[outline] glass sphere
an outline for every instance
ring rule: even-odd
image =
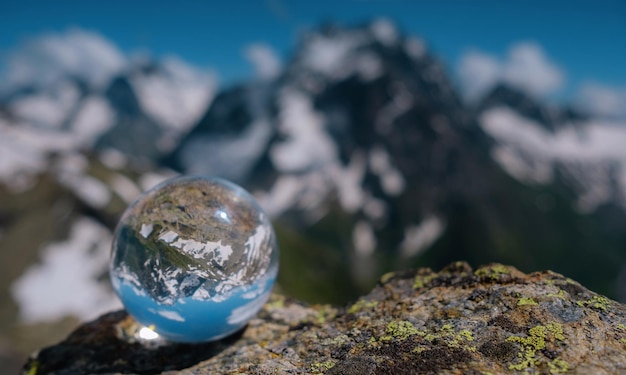
[[[167,340],[181,342],[199,342],[219,339],[240,329],[256,314],[269,297],[278,272],[278,248],[270,220],[250,194],[235,184],[216,178],[187,176],[168,180],[140,196],[124,213],[117,227],[113,241],[110,274],[113,287],[129,313],[140,323],[152,329]]]

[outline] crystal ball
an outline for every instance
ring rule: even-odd
[[[216,340],[239,330],[258,312],[270,295],[278,270],[278,249],[274,231],[268,217],[250,194],[237,185],[218,178],[188,176],[171,179],[146,192],[130,205],[121,218],[115,232],[110,267],[110,275],[113,287],[129,313],[140,323],[151,329],[167,340],[179,342],[200,342]]]

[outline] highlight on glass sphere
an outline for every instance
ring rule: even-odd
[[[270,220],[251,195],[239,186],[219,178],[186,176],[169,180],[143,194],[125,211],[117,227],[112,247],[110,274],[113,287],[129,313],[140,323],[152,329],[166,340],[181,342],[199,342],[217,340],[242,328],[260,309],[269,297],[278,272],[278,249],[274,232]]]

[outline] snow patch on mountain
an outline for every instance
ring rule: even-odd
[[[591,114],[603,118],[626,120],[626,87],[614,87],[608,86],[595,82],[586,82],[580,89],[578,96],[578,102],[579,106]]]
[[[445,229],[445,225],[442,220],[435,216],[429,216],[420,223],[416,225],[412,225],[405,228],[405,233],[404,238],[400,245],[400,253],[402,257],[408,258],[416,256],[420,254],[430,247],[443,233]]]
[[[160,170],[143,173],[139,178],[139,185],[144,192],[155,187],[159,184],[169,179],[177,176],[179,174],[169,170]]]
[[[241,133],[234,135],[199,135],[189,140],[185,147],[181,152],[180,157],[182,163],[185,167],[186,173],[193,174],[205,174],[209,170],[211,174],[238,181],[248,174],[262,153],[266,148],[272,134],[272,128],[267,119],[261,118],[252,123]]]
[[[370,24],[370,29],[377,40],[383,44],[387,47],[391,47],[395,45],[398,41],[398,32],[394,24],[390,21],[386,19],[378,19]]]
[[[89,175],[75,174],[61,174],[58,179],[60,183],[73,191],[76,196],[89,205],[95,208],[100,209],[104,208],[111,201],[111,192],[107,186],[99,180]]]
[[[75,85],[66,81],[64,81],[52,86],[52,88],[31,94],[19,97],[9,104],[9,110],[18,118],[39,127],[57,129],[61,127],[68,118],[71,111],[77,103],[79,99],[79,92]]]
[[[388,210],[387,206],[384,201],[375,197],[371,196],[371,194],[366,194],[364,199],[364,203],[362,208],[364,213],[370,220],[375,221],[380,221],[384,219],[386,215]]]
[[[78,138],[78,143],[82,146],[91,146],[98,136],[102,134],[113,126],[116,120],[116,114],[107,101],[105,101],[102,97],[93,95],[85,99],[82,104],[71,125],[71,131]]]
[[[369,164],[372,172],[379,177],[383,191],[390,196],[396,196],[402,193],[405,187],[405,180],[400,171],[393,166],[390,156],[382,146],[379,145],[372,148],[369,154]]]
[[[380,21],[371,25],[370,33],[360,30],[343,31],[337,35],[312,34],[305,44],[300,60],[304,68],[330,81],[340,80],[356,74],[364,81],[371,81],[379,77],[384,71],[383,63],[379,56],[363,47],[376,41],[385,44],[397,44],[397,35],[393,25],[385,21]]]
[[[616,182],[619,186],[621,198],[626,198],[626,125],[607,121],[589,121],[583,126],[565,126],[555,132],[548,131],[537,122],[521,116],[509,108],[499,107],[488,110],[481,115],[480,122],[482,128],[500,143],[493,150],[493,157],[508,173],[526,183],[549,183],[553,181],[555,168],[559,168],[568,177],[572,179],[571,184],[581,194],[579,198],[579,208],[584,211],[591,211],[599,205],[615,198],[611,192],[611,186]]]
[[[425,42],[421,39],[413,37],[408,37],[404,43],[404,48],[408,55],[412,57],[413,59],[418,60],[422,59],[426,54],[427,50]]]
[[[397,118],[411,109],[414,104],[414,99],[410,92],[403,85],[398,85],[394,90],[392,94],[392,100],[388,102],[385,106],[381,108],[376,117],[375,124],[377,132],[383,135],[388,134],[393,131],[393,124]]]
[[[270,151],[271,159],[276,169],[282,172],[291,172],[304,171],[331,162],[337,158],[337,149],[333,141],[325,130],[325,123],[322,114],[314,110],[310,97],[299,91],[291,89],[285,89],[280,95],[279,99],[281,111],[279,115],[279,132],[286,137],[285,141],[274,144]]]
[[[270,46],[262,43],[256,43],[248,46],[244,49],[244,54],[249,61],[254,67],[258,78],[262,80],[270,80],[275,78],[282,72],[282,63]]]
[[[310,173],[303,176],[286,174],[279,177],[267,192],[256,192],[255,196],[261,206],[270,217],[274,218],[279,216],[288,210],[297,207],[309,208],[311,201],[318,203],[326,196],[328,189],[325,185],[320,186],[314,182],[318,181],[319,174],[315,173]]]
[[[522,42],[514,45],[510,48],[505,59],[501,59],[478,50],[470,50],[464,54],[457,67],[457,73],[461,86],[461,90],[466,100],[473,103],[480,99],[498,83],[502,82],[523,90],[528,93],[535,96],[545,96],[561,88],[565,80],[565,76],[562,70],[548,58],[543,50],[538,44],[531,42]]]
[[[71,29],[64,33],[47,34],[29,40],[8,54],[7,64],[0,87],[0,92],[5,92],[20,87],[44,87],[67,77],[78,77],[94,87],[101,87],[125,67],[126,59],[118,49],[103,37],[96,33],[79,29]]]
[[[54,153],[63,155],[73,152],[85,144],[78,134],[71,133],[33,126],[32,124],[18,121],[11,121],[0,116],[0,173],[0,179],[4,184],[17,191],[23,190],[29,186],[29,182],[35,174],[45,171],[49,163],[48,156]]]
[[[338,78],[345,77],[349,72],[345,69],[349,69],[353,64],[345,64],[345,61],[351,57],[352,52],[367,40],[361,32],[354,32],[352,33],[342,33],[341,35],[330,37],[315,34],[307,44],[303,57],[305,66],[315,72],[331,77]]]
[[[375,234],[371,225],[365,221],[358,221],[354,227],[352,235],[354,248],[357,254],[361,256],[370,256],[375,251],[377,242]]]
[[[111,169],[117,170],[121,169],[127,165],[128,161],[128,157],[119,150],[111,149],[106,149],[98,153],[98,158],[103,164]]]
[[[276,169],[281,175],[267,192],[262,192],[257,195],[262,206],[274,217],[292,208],[308,211],[318,218],[324,211],[320,206],[329,195],[335,193],[343,210],[353,213],[362,208],[367,197],[361,186],[367,166],[367,159],[364,153],[356,152],[351,155],[349,162],[345,165],[339,160],[337,145],[326,129],[326,119],[314,109],[309,96],[295,89],[285,88],[280,96],[280,111],[278,121],[279,130],[284,140],[274,143],[270,150],[270,158]],[[372,207],[372,214],[378,215],[381,207]]]
[[[123,200],[126,204],[130,204],[141,194],[141,190],[139,188],[132,180],[125,176],[120,174],[115,174],[109,181],[108,185],[110,186],[113,192]]]
[[[22,191],[29,187],[32,181],[32,175],[44,169],[46,164],[46,159],[44,154],[40,152],[33,152],[33,148],[29,146],[27,142],[20,136],[20,128],[6,121],[0,117],[0,181],[6,186],[15,191]]]
[[[112,291],[98,280],[107,270],[110,252],[111,235],[107,228],[92,220],[84,217],[75,221],[66,240],[48,245],[41,250],[41,262],[32,266],[13,283],[11,292],[19,308],[19,319],[25,323],[31,323],[57,321],[67,316],[74,316],[84,321],[93,319],[105,312],[121,308],[121,304]]]
[[[337,162],[333,163],[329,166],[330,175],[335,184],[339,200],[343,210],[350,213],[354,213],[363,206],[364,197],[364,193],[362,189],[362,181],[365,174],[366,166],[366,158],[361,153],[355,152],[352,157],[348,165],[344,167]]]
[[[355,70],[363,81],[371,81],[376,79],[382,74],[383,70],[383,65],[381,60],[376,54],[367,52],[362,52],[358,57],[355,62]]]
[[[209,73],[192,66],[175,57],[168,57],[161,61],[156,71],[146,74],[134,74],[131,79],[131,83],[136,92],[143,110],[166,127],[182,133],[197,122],[210,103],[217,88],[216,79]]]

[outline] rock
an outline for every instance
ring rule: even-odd
[[[626,372],[626,306],[590,291],[571,279],[550,271],[525,274],[512,267],[493,264],[473,270],[466,262],[456,262],[436,273],[427,268],[384,275],[376,289],[346,308],[337,308],[326,305],[307,306],[275,293],[256,318],[237,334],[217,342],[198,345],[171,344],[136,340],[137,324],[123,311],[110,313],[82,326],[59,344],[42,350],[30,358],[24,368],[24,374],[128,373],[149,374],[384,374],[511,374],[527,372],[545,374],[613,374]]]

